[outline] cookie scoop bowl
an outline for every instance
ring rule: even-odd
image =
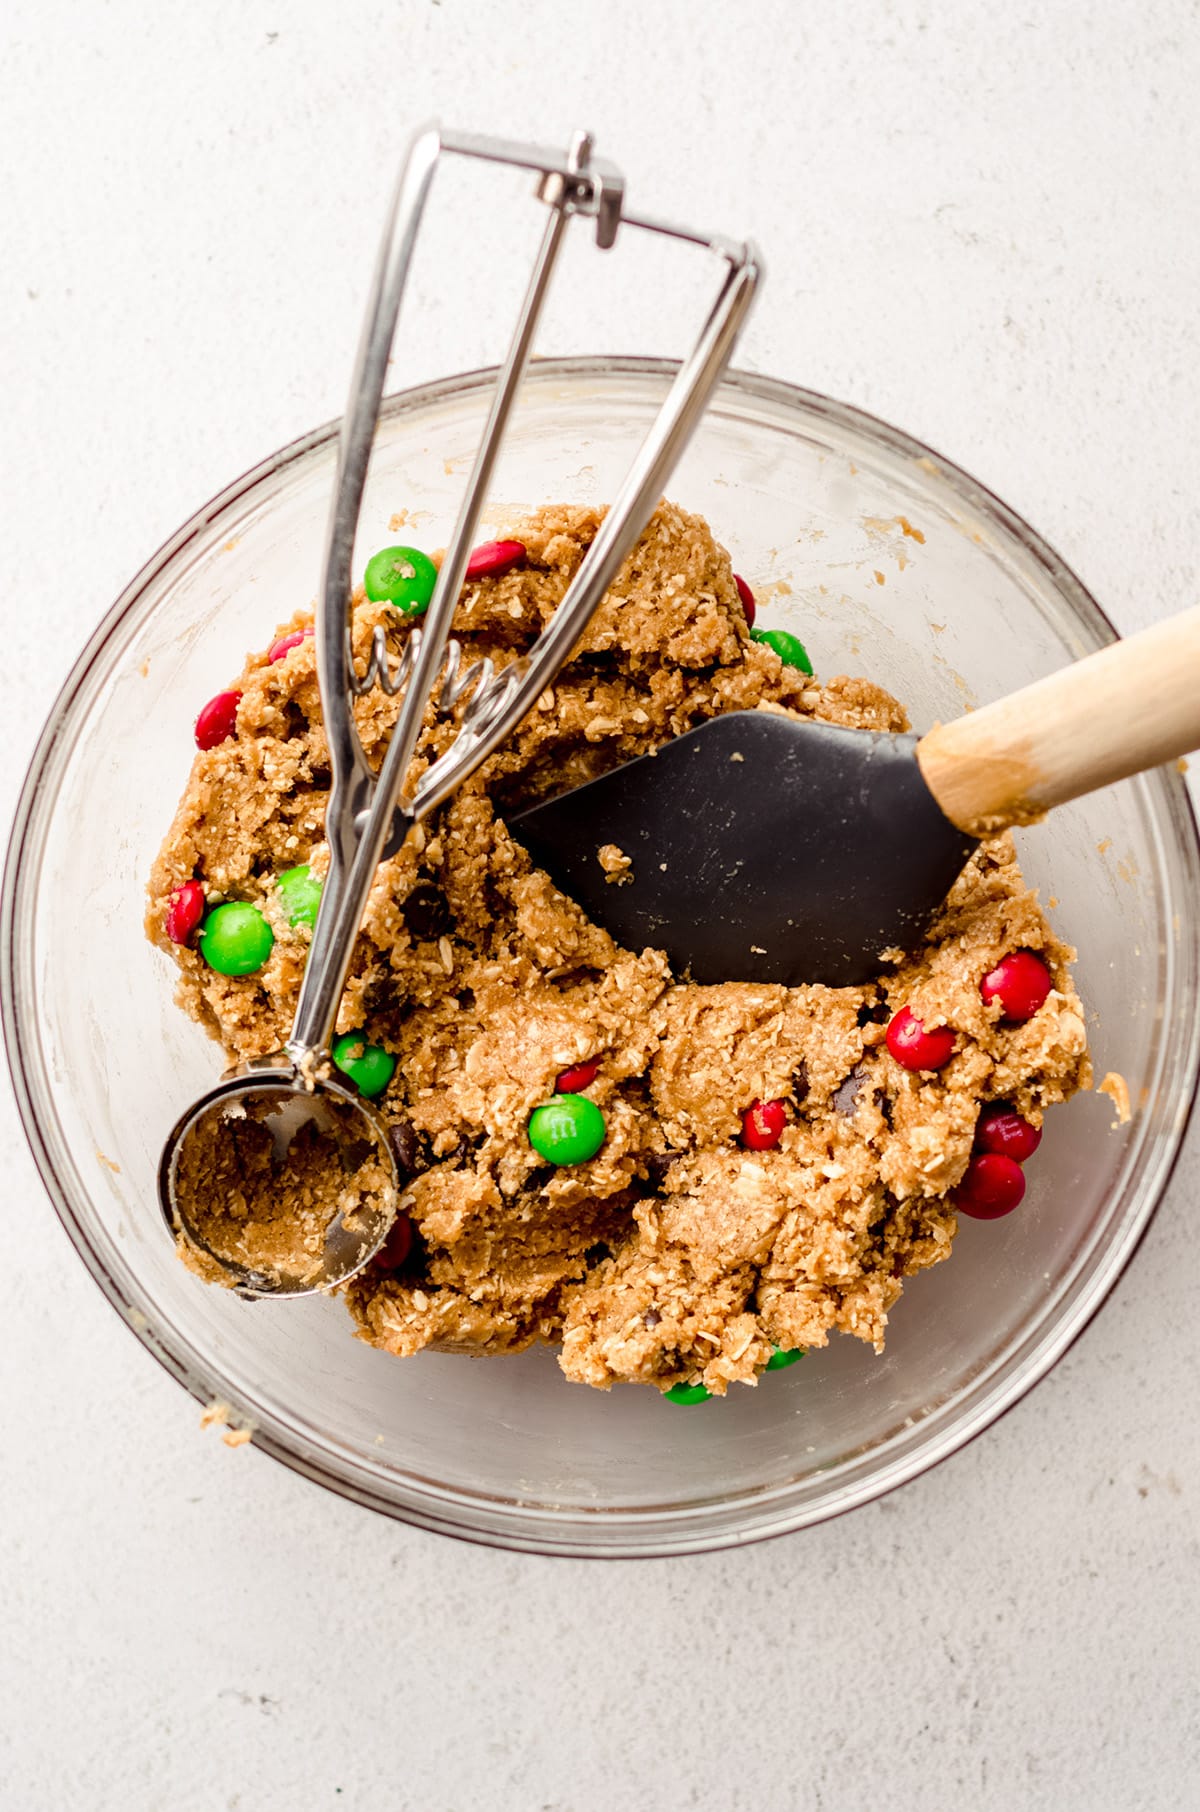
[[[570,1554],[657,1555],[732,1544],[805,1526],[881,1494],[954,1451],[1018,1399],[1066,1349],[1120,1274],[1160,1198],[1187,1122],[1198,1059],[1197,838],[1182,780],[1161,771],[1058,810],[1052,831],[1022,836],[1023,866],[1074,945],[1097,1073],[1120,1072],[1136,1111],[1116,1131],[1111,1100],[1091,1095],[1050,1112],[1020,1209],[1000,1222],[961,1221],[953,1260],[910,1282],[894,1312],[883,1358],[848,1337],[719,1401],[679,1408],[640,1388],[601,1394],[565,1383],[549,1350],[486,1363],[434,1352],[400,1362],[355,1340],[341,1304],[319,1297],[250,1306],[195,1280],[177,1260],[157,1210],[155,1173],[163,1135],[219,1067],[215,1047],[172,1005],[173,972],[143,936],[144,881],[190,764],[194,715],[314,594],[336,447],[328,428],[268,460],[199,512],[135,579],[85,649],[44,731],[22,796],[7,864],[0,931],[6,1037],[22,1116],[45,1183],[81,1258],[144,1343],[202,1403],[223,1399],[269,1453],[354,1500],[423,1526],[505,1546]],[[670,488],[675,499],[705,515],[757,593],[759,626],[797,633],[820,674],[866,673],[906,700],[917,729],[1024,684],[1109,640],[1112,630],[1080,584],[1029,529],[970,479],[892,429],[825,399],[753,376],[728,378]],[[591,359],[536,364],[508,436],[495,494],[516,504],[605,501],[660,402],[672,368],[652,361]],[[356,567],[393,538],[388,519],[406,509],[405,537],[432,549],[445,540],[489,399],[489,375],[477,373],[399,396],[386,407],[365,502]],[[89,940],[72,936],[80,897],[89,898]]]

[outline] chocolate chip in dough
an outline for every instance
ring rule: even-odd
[[[857,1106],[859,1094],[866,1077],[866,1069],[861,1065],[857,1065],[843,1080],[833,1092],[831,1102],[834,1111],[847,1118],[853,1117]]]
[[[388,1129],[388,1136],[402,1183],[415,1175],[421,1160],[421,1140],[411,1121],[403,1117],[392,1122]]]
[[[418,885],[406,899],[402,907],[405,923],[412,936],[422,941],[435,941],[453,930],[453,920],[446,898],[433,883],[426,882]]]
[[[647,1181],[654,1192],[660,1191],[672,1164],[679,1152],[650,1152],[642,1154],[641,1161],[647,1175]]]

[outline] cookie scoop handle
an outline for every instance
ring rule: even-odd
[[[951,823],[971,835],[980,836],[1039,819],[1052,807],[1200,748],[1200,605],[1140,633],[1117,642],[1002,699],[930,731],[917,746],[917,757],[926,784]]]
[[[623,179],[613,166],[594,156],[591,135],[577,131],[565,154],[430,126],[419,132],[410,149],[385,226],[343,427],[318,614],[318,674],[333,776],[325,824],[330,860],[286,1054],[307,1080],[328,1051],[361,922],[384,849],[397,849],[413,825],[449,797],[509,735],[567,660],[645,523],[724,370],[760,279],[761,262],[753,246],[677,227],[625,209]],[[530,651],[495,676],[483,664],[451,747],[421,776],[411,797],[406,788],[429,701],[435,696],[475,532],[567,226],[574,216],[594,222],[597,247],[610,250],[620,228],[680,240],[716,253],[726,266],[724,283],[690,356],[683,361],[654,422],[565,599]],[[537,172],[536,196],[549,212],[449,545],[439,571],[396,719],[377,776],[368,762],[355,725],[350,699],[364,687],[353,667],[348,617],[352,554],[389,358],[416,238],[436,167],[445,154]]]
[[[446,650],[475,530],[571,213],[592,154],[588,134],[576,133],[557,189],[545,196],[549,210],[506,357],[499,370],[487,420],[428,609],[419,646],[378,776],[367,765],[349,704],[352,685],[347,607],[351,554],[382,397],[387,365],[420,222],[439,157],[449,148],[475,156],[486,143],[428,127],[414,139],[387,218],[344,419],[321,598],[318,645],[320,690],[335,777],[325,818],[330,863],[287,1051],[301,1071],[312,1054],[325,1052],[331,1040],[361,920],[387,841],[416,822],[416,815],[401,793]]]

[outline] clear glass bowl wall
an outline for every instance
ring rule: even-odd
[[[599,1394],[565,1384],[549,1350],[489,1362],[429,1354],[401,1363],[356,1341],[338,1301],[250,1306],[196,1282],[177,1262],[156,1209],[154,1174],[164,1131],[219,1070],[219,1052],[172,1004],[172,969],[143,939],[144,881],[189,769],[195,712],[314,590],[334,466],[334,431],[325,429],[263,464],[201,512],[133,582],[85,651],[47,727],[27,785],[5,886],[4,953],[7,1028],[21,1106],[44,1178],[81,1256],[143,1341],[200,1400],[227,1399],[263,1447],[329,1486],[408,1521],[502,1544],[558,1552],[647,1555],[728,1544],[809,1524],[872,1497],[931,1465],[986,1425],[1048,1369],[1111,1287],[1154,1209],[1185,1126],[1197,1065],[1196,837],[1182,782],[1163,772],[1074,804],[1021,838],[1023,858],[1063,934],[1076,945],[1098,1072],[1121,1071],[1136,1111],[1130,1125],[1113,1131],[1111,1102],[1091,1095],[1051,1114],[1022,1211],[997,1224],[963,1222],[952,1261],[910,1284],[895,1312],[885,1357],[846,1337],[797,1366],[699,1408],[675,1408],[643,1388]],[[963,474],[881,423],[810,394],[745,375],[728,379],[669,490],[705,517],[759,593],[763,621],[798,631],[822,674],[868,674],[905,699],[917,729],[1031,680],[1109,639],[1107,623],[1080,585],[1029,529]],[[653,360],[576,360],[535,365],[501,463],[495,520],[511,505],[609,500],[672,370]],[[381,424],[355,563],[392,538],[392,512],[410,511],[403,535],[431,549],[445,542],[487,405],[486,373],[393,398]]]

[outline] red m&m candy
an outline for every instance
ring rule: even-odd
[[[779,1144],[786,1124],[786,1108],[783,1099],[775,1099],[764,1102],[756,1101],[744,1112],[742,1120],[742,1141],[749,1149],[759,1151],[773,1148]]]
[[[396,1217],[382,1246],[377,1255],[377,1262],[389,1269],[398,1270],[403,1266],[411,1251],[413,1235],[412,1224],[407,1214],[400,1212]]]
[[[466,567],[465,582],[472,582],[487,577],[499,577],[513,569],[526,555],[525,545],[516,540],[503,540],[483,543],[473,550]]]
[[[562,1072],[556,1080],[555,1089],[557,1094],[569,1094],[580,1093],[591,1085],[595,1080],[600,1067],[598,1059],[592,1059],[570,1067]]]
[[[236,731],[237,710],[242,696],[241,691],[231,690],[216,695],[203,707],[196,720],[194,732],[197,748],[206,751],[212,749],[233,736]]]
[[[748,627],[753,628],[756,617],[756,604],[753,592],[745,579],[734,573],[734,582],[741,600],[746,621]]]
[[[943,1026],[928,1031],[907,1006],[897,1012],[889,1023],[886,1035],[887,1047],[894,1060],[910,1071],[933,1071],[942,1068],[953,1054],[955,1034],[951,1028]]]
[[[1003,1217],[1018,1206],[1025,1192],[1025,1179],[1019,1164],[1010,1157],[996,1152],[982,1152],[972,1157],[952,1199],[957,1210],[973,1218],[989,1220]]]
[[[206,907],[206,898],[202,885],[194,879],[186,882],[171,895],[165,919],[166,934],[171,941],[179,945],[186,944],[203,917]]]
[[[999,1001],[1006,1020],[1022,1023],[1033,1017],[1044,1003],[1053,985],[1052,977],[1044,962],[1030,950],[1018,950],[1007,955],[981,979],[980,990],[985,1002]]]
[[[978,1151],[1002,1155],[1022,1164],[1038,1149],[1043,1133],[1004,1102],[985,1105],[980,1114],[975,1129],[975,1146]]]
[[[305,639],[314,634],[314,628],[311,626],[289,633],[277,639],[268,649],[267,660],[269,664],[273,664],[285,658],[290,651],[301,644]]]

